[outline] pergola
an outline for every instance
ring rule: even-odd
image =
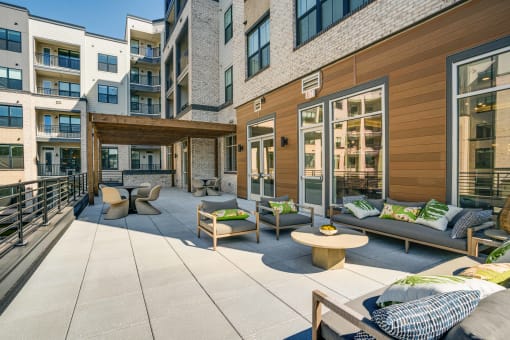
[[[184,139],[188,139],[188,145],[191,146],[191,138],[215,138],[235,133],[236,129],[236,124],[227,124],[197,121],[166,119],[105,114],[89,113],[87,124],[87,159],[88,183],[89,203],[94,204],[94,194],[98,193],[99,177],[101,169],[101,144],[108,144],[131,145],[129,144],[167,146]],[[191,157],[188,157],[188,168],[191,168]],[[215,157],[218,159],[217,148]],[[188,177],[188,183],[192,182]],[[191,176],[190,171],[187,176]]]

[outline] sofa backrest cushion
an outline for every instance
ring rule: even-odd
[[[386,198],[386,203],[394,205],[398,205],[408,207],[418,207],[423,208],[426,204],[426,202],[416,202],[400,201],[394,200],[390,198]]]
[[[289,201],[289,196],[287,195],[283,195],[285,196],[273,197],[261,197],[259,205],[264,207],[271,208],[269,202],[269,201],[278,202]],[[267,214],[271,214],[273,213],[266,210],[260,210],[260,212],[258,212],[262,215]]]
[[[228,209],[237,209],[238,207],[237,201],[235,198],[230,200],[224,201],[208,201],[202,200],[202,203],[201,210],[206,212],[209,213],[213,213],[214,211]]]

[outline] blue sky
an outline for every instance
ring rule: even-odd
[[[30,14],[84,26],[88,32],[124,39],[125,19],[127,13],[152,20],[164,17],[164,0],[1,0],[4,2],[20,6],[25,7],[30,11]]]

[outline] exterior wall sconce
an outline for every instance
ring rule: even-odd
[[[243,145],[242,144],[238,144],[237,147],[238,152],[242,152],[244,149]]]
[[[281,147],[284,147],[288,145],[288,137],[282,136],[281,137]]]

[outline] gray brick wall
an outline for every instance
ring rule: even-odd
[[[345,19],[311,41],[295,50],[295,0],[271,0],[270,11],[270,67],[246,82],[246,40],[245,33],[248,28],[243,25],[244,17],[244,0],[233,0],[234,23],[234,49],[233,53],[234,67],[234,81],[235,86],[234,105],[238,106],[284,84],[301,77],[356,50],[361,48],[449,6],[461,0],[377,0],[350,17]]]

